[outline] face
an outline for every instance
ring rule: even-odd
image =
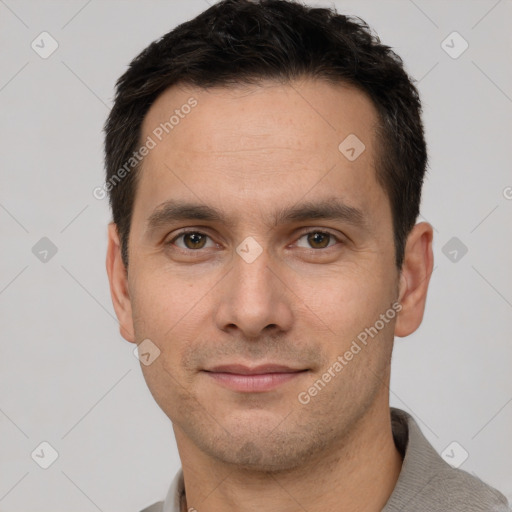
[[[170,88],[156,100],[143,122],[142,142],[151,137],[156,144],[144,159],[133,210],[125,300],[115,304],[125,339],[138,343],[148,338],[160,353],[150,365],[140,365],[155,400],[173,422],[178,444],[187,445],[213,459],[257,469],[284,469],[298,466],[306,458],[332,448],[377,400],[387,400],[386,388],[399,295],[399,273],[395,265],[391,208],[386,194],[376,180],[374,132],[378,114],[367,96],[351,87],[312,80],[288,85],[269,83],[243,88]],[[159,139],[161,127],[177,111],[172,128]],[[111,242],[112,259],[120,269],[119,247]]]

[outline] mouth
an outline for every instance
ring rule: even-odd
[[[234,391],[250,393],[270,391],[286,383],[298,378],[303,374],[309,371],[308,369],[294,368],[283,365],[272,364],[268,364],[252,367],[237,364],[217,366],[203,371],[218,384]]]

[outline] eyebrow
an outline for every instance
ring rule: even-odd
[[[270,226],[274,227],[286,223],[313,220],[333,220],[345,222],[359,228],[367,228],[366,217],[360,209],[346,204],[335,198],[316,201],[309,201],[288,207],[277,209],[272,218]],[[157,206],[146,222],[146,228],[149,234],[175,221],[196,220],[222,223],[228,226],[232,227],[234,223],[223,211],[206,205],[176,200],[168,200]]]

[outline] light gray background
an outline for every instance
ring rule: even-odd
[[[111,302],[105,268],[106,226],[110,218],[107,201],[94,199],[92,190],[103,183],[102,127],[112,102],[114,84],[132,58],[152,41],[209,6],[205,0],[169,1],[28,1],[0,0],[0,121],[1,165],[0,214],[2,249],[0,272],[1,349],[0,358],[0,511],[136,511],[163,497],[179,465],[171,424],[150,396],[131,344],[121,339]],[[391,381],[391,404],[411,412],[430,441],[440,453],[455,440],[470,454],[461,468],[475,474],[512,498],[512,346],[511,199],[511,170],[512,68],[510,64],[512,1],[360,1],[336,1],[339,12],[361,16],[402,56],[410,73],[420,82],[431,168],[425,186],[421,215],[435,226],[435,264],[423,326],[412,336],[396,340]],[[30,46],[41,31],[48,31],[60,46],[48,59],[42,59]],[[45,471],[30,456],[43,440],[49,442],[60,455]],[[455,30],[469,43],[469,48],[455,60],[440,45]],[[57,254],[44,264],[31,251],[42,237],[48,237],[58,248]],[[469,249],[457,262],[451,262],[441,249],[455,236]]]

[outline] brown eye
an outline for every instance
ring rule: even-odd
[[[169,244],[174,244],[178,240],[182,239],[184,245],[176,244],[179,248],[187,250],[195,250],[204,248],[207,240],[209,238],[206,234],[199,232],[191,231],[189,232],[184,232],[179,235],[169,242]]]
[[[329,242],[330,236],[329,234],[321,233],[314,233],[306,235],[308,238],[308,242],[315,248],[323,248],[327,247]]]
[[[306,237],[308,246],[307,248],[320,249],[324,249],[335,244],[330,244],[331,241],[335,242],[336,238],[334,235],[328,232],[318,231],[311,231],[304,234],[299,238],[301,239]]]
[[[198,233],[188,233],[190,234],[185,234],[183,239],[186,246],[190,249],[199,249],[203,247],[206,239],[206,236]],[[187,242],[188,240],[190,243],[189,245]]]

